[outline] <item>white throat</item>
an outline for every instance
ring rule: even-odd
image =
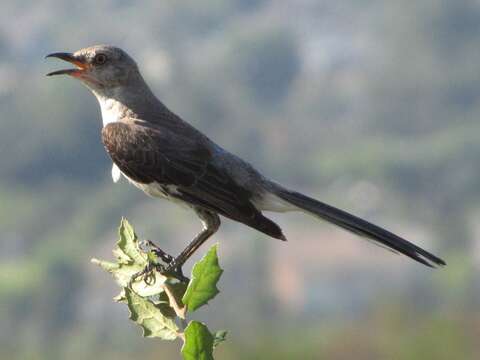
[[[116,122],[121,119],[122,115],[123,115],[122,106],[119,102],[113,99],[100,96],[96,96],[100,105],[103,125],[104,127],[110,123]]]
[[[121,103],[114,99],[110,98],[94,93],[95,94],[100,106],[103,125],[103,128],[110,123],[113,123],[119,121],[125,113],[124,108]],[[120,180],[122,173],[120,169],[113,163],[111,173],[114,184]]]

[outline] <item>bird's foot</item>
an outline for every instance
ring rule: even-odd
[[[149,262],[145,267],[145,268],[138,272],[132,275],[128,283],[127,288],[131,289],[134,282],[139,278],[143,277],[142,281],[144,281],[146,285],[150,286],[154,284],[156,279],[155,276],[156,264]]]
[[[154,284],[156,280],[155,275],[156,272],[167,277],[174,278],[181,282],[189,282],[188,278],[184,276],[181,266],[178,266],[174,257],[165,252],[150,240],[144,240],[139,243],[140,250],[148,255],[148,263],[145,268],[132,276],[129,282],[129,288],[138,278],[143,277],[143,281],[150,286]],[[166,264],[161,264],[158,260],[160,260]]]

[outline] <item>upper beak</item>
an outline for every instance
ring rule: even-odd
[[[77,69],[68,69],[60,70],[48,73],[47,76],[67,74],[73,76],[81,74],[88,67],[88,63],[83,59],[79,57],[73,55],[72,53],[59,52],[57,53],[53,53],[46,56],[46,58],[54,57],[66,61],[75,65]]]

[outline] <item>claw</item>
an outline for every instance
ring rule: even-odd
[[[159,264],[157,259],[153,260],[149,257],[149,261],[146,267],[141,271],[134,274],[129,281],[128,286],[131,290],[133,284],[139,277],[143,276],[143,280],[147,286],[151,286],[156,282],[155,271],[165,276],[174,278],[181,282],[189,282],[188,278],[184,276],[181,265],[177,265],[176,259],[162,250],[150,240],[141,240],[138,245],[139,249],[145,253],[151,253],[168,265]]]
[[[145,274],[143,280],[144,281],[146,285],[151,286],[155,284],[156,278],[155,273],[154,271],[150,271]]]
[[[133,284],[136,280],[137,279],[145,274],[146,270],[146,268],[144,268],[144,269],[132,275],[127,285],[127,289],[128,288],[131,290],[133,290],[132,284],[133,286]]]
[[[150,286],[154,284],[156,280],[154,269],[157,268],[155,264],[150,263],[146,265],[144,269],[132,275],[127,285],[129,289],[132,289],[133,284],[138,278],[143,276],[143,281],[144,281],[146,285]]]

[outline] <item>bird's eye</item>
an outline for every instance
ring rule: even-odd
[[[103,65],[107,60],[107,58],[105,54],[97,54],[94,58],[94,60],[95,64],[99,65]]]

